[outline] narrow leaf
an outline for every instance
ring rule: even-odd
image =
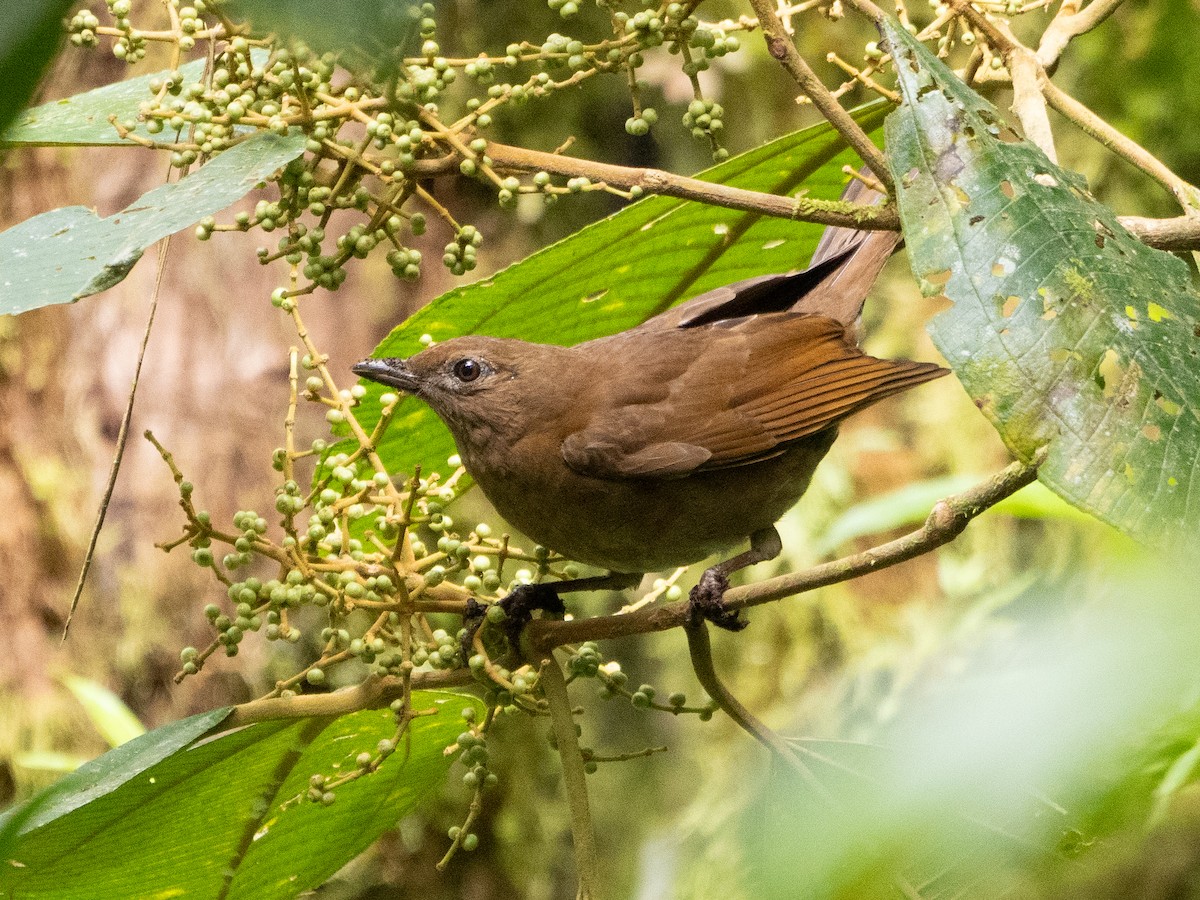
[[[1045,447],[1038,478],[1066,500],[1141,540],[1174,549],[1196,546],[1200,537],[1200,484],[1196,472],[1200,449],[1200,300],[1182,260],[1143,245],[1121,227],[1113,212],[1090,196],[1081,177],[1052,164],[1038,148],[1005,130],[995,109],[971,90],[897,23],[882,26],[894,56],[905,103],[887,122],[887,141],[912,268],[927,293],[945,293],[954,306],[934,320],[930,329],[936,343],[972,397],[1016,455],[1029,462]]]
[[[0,130],[0,147],[72,145],[79,146],[116,144],[130,146],[129,142],[119,136],[110,119],[136,124],[131,133],[146,139],[162,139],[147,132],[144,121],[139,121],[140,105],[156,96],[151,84],[169,75],[170,71],[160,71],[107,85],[66,98],[46,103],[20,114],[7,131]],[[202,59],[179,66],[182,90],[202,79],[207,62]],[[264,64],[270,55],[265,49],[253,48],[250,56],[256,65]]]
[[[0,234],[0,314],[18,313],[51,304],[70,302],[101,292],[123,280],[149,245],[235,202],[304,150],[305,138],[302,133],[283,137],[263,132],[227,150],[181,181],[154,189],[117,214],[103,220],[86,207],[65,207],[36,216]]]
[[[122,700],[104,686],[92,680],[68,674],[61,680],[85,709],[90,720],[111,747],[117,747],[145,733],[145,728],[140,721]]]

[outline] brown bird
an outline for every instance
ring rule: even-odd
[[[464,465],[502,517],[533,540],[569,558],[625,577],[584,579],[531,586],[516,605],[562,610],[559,592],[631,583],[642,574],[690,564],[750,539],[750,550],[708,569],[691,595],[693,608],[723,628],[743,627],[719,602],[733,570],[776,557],[782,548],[774,523],[799,499],[835,438],[841,420],[879,400],[947,373],[935,364],[873,358],[858,349],[857,323],[865,297],[900,237],[892,233],[829,228],[806,271],[749,279],[708,292],[622,333],[567,347],[480,336],[455,337],[408,358],[367,359],[352,367],[361,376],[413,394],[428,403],[452,431]],[[858,200],[865,191],[855,181],[846,196]]]

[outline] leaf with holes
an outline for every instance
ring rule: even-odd
[[[422,333],[441,341],[461,334],[480,334],[567,345],[628,329],[679,301],[740,279],[801,268],[809,259],[824,227],[661,196],[642,200],[517,263],[494,276],[445,293],[395,329],[372,353],[377,357],[404,357],[420,350]],[[758,191],[836,199],[847,181],[841,167],[858,159],[830,127],[823,124],[793,133],[729,160],[697,176],[703,180]],[[455,447],[448,432],[426,405],[410,398],[403,401],[379,450],[392,472],[407,472],[420,463],[426,472],[441,468]],[[369,432],[378,418],[381,386],[363,381],[368,393],[355,415]],[[867,130],[877,129],[885,111],[882,103],[871,103],[854,113]],[[350,442],[342,442],[333,451],[349,450]]]
[[[1113,212],[1090,196],[1081,177],[1052,164],[1040,149],[1005,130],[996,111],[894,21],[882,27],[896,62],[904,103],[886,122],[886,137],[911,264],[926,293],[946,295],[954,305],[931,322],[931,335],[960,380],[1015,454],[1028,462],[1045,451],[1038,478],[1068,501],[1141,540],[1170,548],[1194,548],[1200,540],[1200,320],[1200,300],[1182,260],[1143,245],[1120,226]]]

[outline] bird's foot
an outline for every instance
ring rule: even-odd
[[[488,607],[478,601],[473,597],[468,597],[464,611],[462,623],[463,629],[460,641],[460,646],[463,661],[469,660],[474,653],[474,637],[484,622]]]
[[[565,612],[565,606],[554,585],[549,583],[518,585],[495,605],[505,613],[499,620],[511,648],[515,651],[519,646],[521,632],[531,619],[533,611],[538,610],[561,614]],[[498,620],[487,613],[492,608],[479,603],[472,598],[468,602],[463,621],[464,633],[462,643],[464,659],[469,659],[474,653],[474,637],[486,619],[496,623]]]
[[[728,577],[718,566],[705,570],[696,586],[692,588],[689,597],[689,604],[692,622],[696,623],[706,620],[723,629],[731,631],[740,631],[749,624],[741,618],[737,610],[730,611],[724,604],[723,595],[729,587]]]

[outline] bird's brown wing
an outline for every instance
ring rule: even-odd
[[[562,453],[567,465],[580,474],[607,479],[678,477],[698,471],[749,464],[783,453],[789,443],[832,427],[845,417],[889,395],[947,373],[934,364],[873,358],[858,350],[842,324],[829,318],[786,313],[755,317],[700,329],[681,329],[646,342],[633,333],[604,350],[638,362],[639,379],[625,386],[608,383],[605,389],[619,396],[563,442]]]

